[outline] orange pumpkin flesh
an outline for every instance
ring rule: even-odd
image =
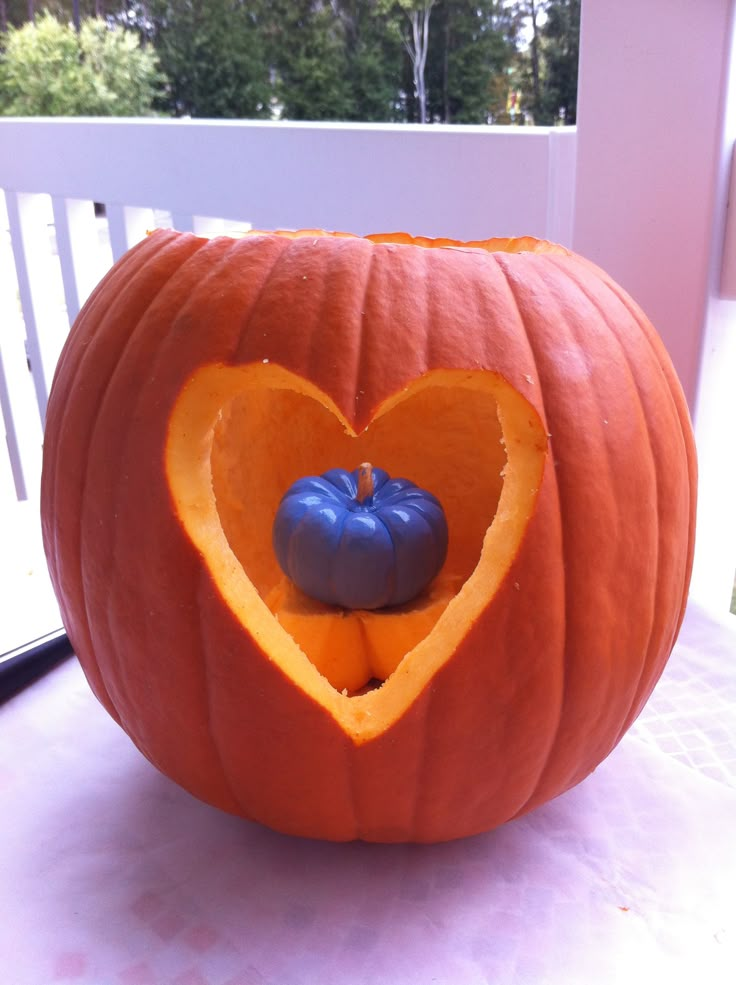
[[[534,807],[580,781],[610,752],[643,706],[669,655],[683,614],[692,556],[696,461],[687,411],[673,370],[658,338],[635,304],[598,269],[558,247],[528,239],[463,245],[398,236],[258,235],[233,242],[158,231],[116,264],[85,307],[62,354],[49,405],[42,486],[44,543],[66,626],[95,693],[153,763],[178,782],[212,804],[294,834],[340,839],[437,841],[486,830]],[[451,532],[447,563],[426,596],[398,610],[348,615],[309,602],[281,580],[270,546],[270,528],[279,498],[295,478],[366,460],[433,490],[443,503]]]
[[[275,365],[252,364],[239,367],[205,367],[191,379],[172,410],[165,469],[181,523],[204,559],[226,601],[246,629],[265,646],[303,692],[322,704],[357,744],[376,737],[399,717],[461,641],[468,625],[489,600],[512,561],[534,506],[544,467],[546,437],[540,419],[527,401],[489,371],[430,371],[377,409],[370,426],[358,437],[336,407],[305,381]],[[294,591],[283,592],[282,579],[270,545],[271,526],[282,493],[298,477],[368,457],[396,474],[406,473],[437,493],[448,517],[451,548],[431,605],[426,598],[394,610],[348,614],[309,602]],[[356,692],[376,676],[389,678],[381,689],[356,698],[341,693],[344,688]],[[313,645],[336,669],[324,677],[308,658]],[[407,650],[382,643],[400,634],[407,640]],[[436,420],[430,442],[416,424]],[[253,459],[270,462],[268,469],[252,469]],[[390,677],[377,666],[387,660]]]

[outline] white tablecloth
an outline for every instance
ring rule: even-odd
[[[93,699],[75,659],[68,662],[0,709],[0,984],[5,985],[406,985],[681,985],[734,985],[736,981],[736,631],[726,618],[719,623],[691,605],[679,644],[647,709],[616,751],[580,786],[534,813],[486,835],[434,847],[323,844],[284,837],[202,805],[159,774],[146,762]]]

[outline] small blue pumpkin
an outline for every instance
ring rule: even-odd
[[[365,463],[355,470],[331,469],[322,475],[300,478],[283,495],[273,525],[273,547],[281,569],[304,593],[317,600],[351,609],[375,609],[403,604],[416,597],[440,571],[447,555],[448,531],[444,511],[436,497],[405,478],[391,479],[385,471]]]

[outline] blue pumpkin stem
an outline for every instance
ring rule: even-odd
[[[374,486],[373,471],[371,463],[366,462],[359,465],[358,470],[358,481],[356,498],[358,503],[362,504],[372,496],[374,492]]]

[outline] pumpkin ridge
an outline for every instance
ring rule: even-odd
[[[422,334],[422,346],[421,353],[417,353],[421,373],[425,373],[432,364],[429,360],[431,351],[434,323],[430,293],[432,258],[437,256],[437,250],[432,248],[428,249],[419,247],[421,251],[417,255],[419,270],[417,281],[421,286],[421,310],[417,302],[417,309],[422,311],[419,321],[428,328]]]
[[[266,293],[273,275],[279,263],[293,241],[287,239],[279,240],[273,236],[274,246],[278,243],[279,251],[272,259],[270,269],[263,279],[257,292],[251,300],[249,307],[242,320],[241,327],[237,335],[235,347],[229,360],[233,364],[238,364],[244,357],[243,349],[249,340],[250,329],[254,318],[258,310],[259,303]],[[241,240],[241,244],[248,240]]]
[[[194,293],[206,292],[207,285],[220,278],[231,263],[233,253],[238,249],[243,240],[229,240],[223,237],[215,240],[199,239],[200,247],[174,271],[173,277],[187,277],[185,267],[204,249],[215,258],[210,264],[206,277],[197,280],[196,287],[183,295],[178,306],[169,310],[168,331],[159,334],[147,366],[151,379],[156,379],[167,365],[173,340],[177,335],[179,318],[189,309]],[[205,737],[213,753],[208,762],[216,762],[220,779],[217,806],[237,813],[241,805],[234,793],[233,785],[225,764],[214,726],[207,730]],[[195,673],[199,683],[196,689],[188,692],[186,700],[198,709],[212,726],[212,692],[205,664],[200,660],[189,662],[190,671]],[[141,750],[162,772],[176,775],[180,757],[165,749],[163,757],[151,754],[147,749],[150,739],[142,733],[134,731],[129,718],[125,728]],[[205,586],[210,584],[207,572],[197,567],[197,587],[193,594],[196,604],[196,615],[186,622],[202,641],[205,608],[200,601],[205,594]],[[161,284],[157,293],[146,310],[140,317],[136,327],[140,326],[147,314],[170,284],[172,277]],[[138,414],[141,403],[147,399],[147,388],[142,387],[131,405],[133,418]],[[117,484],[114,509],[118,509],[122,492],[121,484]],[[130,430],[126,430],[123,439],[126,449],[132,439]],[[116,537],[113,557],[117,556],[119,541]],[[118,460],[127,461],[129,457],[127,450]],[[122,356],[116,367],[125,367]],[[126,341],[125,351],[132,340],[132,334]],[[241,334],[235,330],[233,334],[238,340]],[[203,653],[205,648],[201,647],[198,652]]]
[[[562,574],[560,581],[564,594],[563,633],[560,652],[557,656],[560,667],[561,677],[555,727],[550,733],[545,754],[541,757],[539,770],[530,789],[530,793],[513,816],[518,817],[527,812],[538,795],[539,789],[554,760],[568,698],[567,689],[568,678],[565,659],[568,635],[570,595],[565,574],[568,549],[565,525],[560,522],[560,570]],[[520,326],[528,345],[534,370],[534,377],[539,383],[538,409],[548,435],[549,449],[545,473],[549,472],[549,480],[552,486],[556,503],[556,516],[562,516],[562,498],[557,476],[554,449],[554,436],[550,432],[550,420],[545,402],[545,390],[539,368],[536,340],[528,330],[514,284],[506,265],[504,254],[491,254],[502,272],[504,281],[518,316]]]
[[[89,449],[97,442],[99,430],[116,383],[127,369],[128,355],[132,345],[149,330],[145,323],[146,317],[157,302],[163,291],[180,275],[184,266],[203,249],[213,252],[214,241],[199,240],[197,249],[178,265],[165,280],[159,282],[146,307],[141,311],[117,352],[117,358],[95,409],[94,422],[90,432]],[[129,457],[123,451],[131,440],[131,431],[127,427],[120,437],[121,443],[115,461],[114,470],[116,479],[112,500],[115,516],[119,512],[124,493],[124,485],[120,480],[120,470],[123,463]],[[111,614],[110,607],[106,605],[101,621],[114,650],[118,649],[117,635],[110,620]],[[115,570],[120,553],[120,528],[114,526],[109,553],[111,567]],[[127,709],[129,687],[124,684],[121,690],[119,680],[114,682],[121,696],[116,699],[116,707],[119,711],[122,704]],[[147,389],[141,387],[131,403],[129,419],[134,418]],[[81,503],[81,514],[84,515],[89,483],[89,472],[86,468]],[[168,333],[160,333],[155,342],[155,351],[160,353],[168,337]],[[88,528],[88,523],[82,523],[81,558],[88,554],[84,547],[84,531]],[[157,366],[153,359],[149,365],[150,375],[155,378]],[[184,297],[172,325],[188,301],[188,297]],[[135,739],[140,748],[144,749],[140,734]],[[90,454],[86,459],[89,464],[94,458]],[[110,691],[110,682],[106,681],[105,686]],[[87,609],[87,593],[85,593],[85,609]],[[126,721],[131,719],[126,713]]]
[[[84,516],[88,490],[89,469],[90,457],[89,453],[99,420],[99,413],[106,395],[109,384],[119,364],[117,359],[111,366],[111,373],[104,386],[100,386],[92,415],[88,418],[92,423],[88,431],[83,460],[85,465],[79,476],[79,508],[75,536],[78,546],[79,568],[79,582],[83,586],[80,595],[84,618],[83,633],[88,644],[86,648],[88,660],[96,672],[95,685],[105,693],[100,698],[116,720],[120,723],[121,717],[117,702],[112,700],[109,683],[96,655],[97,649],[93,644],[93,635],[90,621],[88,592],[84,586],[85,556],[85,529]],[[152,237],[141,243],[135,253],[143,256],[141,268],[161,257],[164,252],[177,254],[181,252],[181,241],[174,236],[168,236],[165,242],[159,245],[157,241],[162,237]],[[96,358],[96,348],[93,343],[95,337],[102,336],[109,319],[114,320],[117,312],[111,311],[104,316],[77,362],[70,387],[85,369],[89,360]],[[55,471],[55,487],[58,483],[58,475],[65,465],[61,456],[57,456],[57,467]],[[61,417],[62,422],[67,420],[66,407]],[[150,304],[160,290],[157,285]],[[94,308],[90,308],[86,317],[90,317]],[[170,274],[175,277],[178,266]],[[130,272],[125,265],[126,279]],[[77,646],[79,641],[74,640],[72,645]],[[148,253],[154,253],[154,258],[149,257]],[[54,490],[54,502],[58,501]]]
[[[356,761],[354,757],[354,751],[348,743],[343,743],[343,759],[345,764],[344,775],[345,773],[348,794],[346,801],[349,811],[349,824],[352,835],[344,840],[363,840],[360,822],[359,790],[360,786],[359,767],[356,768]]]
[[[414,245],[368,240],[370,251],[370,264],[362,300],[359,339],[359,359],[354,377],[356,385],[351,407],[343,408],[356,434],[360,434],[382,415],[388,401],[394,403],[398,394],[406,389],[410,382],[423,376],[428,370],[426,360],[416,344],[418,320],[414,316],[418,302],[415,295],[412,305],[411,333],[400,305],[405,299],[392,297],[397,307],[390,309],[385,298],[394,296],[393,281],[400,276],[411,282],[415,293],[420,291],[420,279],[416,274],[418,265],[426,263],[425,253],[433,252]],[[387,317],[394,327],[388,344],[382,344],[381,326]],[[428,331],[424,329],[423,334],[425,347]]]
[[[247,806],[238,796],[226,765],[226,760],[221,747],[221,742],[215,724],[216,717],[213,713],[212,704],[212,692],[207,671],[203,661],[201,674],[203,699],[201,703],[207,725],[207,734],[210,738],[215,754],[215,759],[224,788],[231,801],[231,806],[224,808],[237,813],[238,809],[246,814],[250,813]],[[201,597],[205,587],[211,584],[209,575],[205,568],[200,568],[198,575],[198,583],[196,595],[197,601],[197,618],[193,620],[198,636],[198,648],[200,652],[208,656],[207,634],[204,630],[205,607],[201,603]],[[221,801],[218,806],[223,806]]]
[[[454,310],[450,316],[442,302],[431,298],[427,308],[432,317],[428,321],[427,341],[424,356],[425,366],[430,366],[447,363],[448,359],[446,334],[451,320],[454,330],[453,341],[458,344],[463,355],[461,361],[464,365],[484,368],[493,371],[495,367],[494,356],[488,352],[493,348],[492,340],[483,337],[485,333],[479,331],[480,339],[473,338],[473,343],[479,342],[483,347],[482,356],[468,345],[469,337],[476,334],[474,327],[482,325],[482,316],[488,305],[487,282],[481,288],[474,278],[468,278],[468,271],[477,266],[486,271],[489,267],[489,253],[481,249],[463,250],[450,246],[443,249],[426,249],[425,271],[429,278],[424,292],[437,291],[437,284],[447,280],[447,274],[441,253],[450,250],[456,257],[462,253],[462,263],[455,264],[456,268],[453,272],[453,287],[463,299],[461,319]]]
[[[322,371],[325,358],[325,345],[320,326],[335,323],[335,318],[331,305],[333,297],[328,285],[332,283],[341,285],[345,278],[340,239],[325,239],[316,246],[325,252],[320,256],[321,264],[320,272],[321,276],[319,302],[315,314],[315,322],[308,333],[310,344],[306,361],[308,379],[314,379]],[[344,315],[340,319],[340,343],[342,347],[340,359],[345,361],[347,356],[346,346],[350,340],[352,349],[356,354],[356,377],[359,370],[363,349],[363,318],[355,319],[355,323],[359,326],[357,344],[351,341],[351,332],[345,324]],[[334,392],[333,397],[351,425],[355,427],[355,401],[347,403],[344,396],[352,389],[344,385],[339,396]],[[353,381],[353,372],[346,374],[348,381]],[[369,262],[372,263],[372,250],[368,250]],[[295,244],[299,241],[291,241]]]
[[[309,344],[305,356],[305,375],[310,379],[314,378],[314,373],[320,369],[320,357],[323,344],[321,336],[320,327],[328,322],[330,294],[328,286],[332,278],[331,261],[335,260],[332,248],[334,240],[324,240],[327,244],[326,256],[320,256],[319,298],[314,315],[314,321],[302,330],[306,336]],[[295,239],[290,242],[292,254],[305,249],[304,240]],[[311,283],[314,279],[310,277],[310,294],[314,293]]]
[[[615,291],[606,279],[605,284],[608,290],[635,322],[662,380],[663,389],[670,398],[673,414],[679,424],[683,447],[689,465],[690,457],[677,399],[673,390],[673,382],[666,372],[659,353],[653,343],[647,320],[636,306],[627,304],[624,298]],[[655,582],[654,608],[650,638],[655,638],[656,612],[667,611],[660,598],[663,589],[661,575],[662,570],[661,557],[662,539],[660,517],[666,513],[662,504],[660,475],[657,467],[650,429],[644,428],[651,451],[657,495],[657,509],[654,521],[658,527],[657,546],[657,576]],[[658,670],[652,670],[648,647],[644,657],[640,679],[636,689],[630,713],[625,720],[618,737],[619,741],[639,714],[659,678],[663,669],[665,660],[660,657]],[[620,337],[618,327],[607,317],[603,303],[595,304],[620,348],[629,370],[642,407],[642,419],[647,420],[641,390],[631,365],[631,359]],[[687,598],[687,590],[685,587],[679,614],[672,631],[667,636],[666,647],[661,651],[669,653],[677,636],[682,619]],[[688,559],[684,575],[684,586],[688,585],[690,563]],[[688,483],[688,500],[692,501],[692,486]],[[687,553],[691,554],[690,544]]]
[[[60,354],[49,397],[49,403],[58,401],[62,402],[63,409],[57,421],[53,413],[49,417],[47,431],[45,437],[50,447],[55,447],[56,435],[64,431],[68,402],[65,398],[74,389],[75,383],[81,371],[84,358],[72,363],[71,373],[67,371],[67,365],[72,359],[72,351],[76,349],[76,340],[68,340]],[[124,282],[142,266],[146,263],[145,251],[140,249],[128,251],[121,260],[96,287],[80,313],[79,318],[80,325],[85,324],[97,311],[97,302],[104,286],[112,288],[120,281]],[[61,456],[56,456],[53,469],[44,468],[41,478],[42,500],[48,496],[55,500],[58,483],[59,470],[62,465]],[[57,539],[53,538],[45,547],[46,555],[55,572],[59,571]],[[90,340],[102,329],[102,320],[96,324],[93,319]],[[42,527],[45,533],[48,524],[43,523]]]
[[[375,306],[375,294],[380,294],[380,284],[375,288],[376,277],[384,274],[384,265],[380,262],[385,255],[385,247],[368,239],[358,239],[367,246],[366,252],[367,262],[362,269],[362,291],[359,305],[354,306],[361,313],[355,320],[357,340],[353,345],[354,357],[354,368],[346,376],[349,383],[345,388],[345,392],[354,394],[346,405],[341,393],[341,399],[336,401],[348,420],[355,436],[361,434],[375,418],[376,404],[375,389],[370,389],[371,377],[376,375],[371,370],[371,358],[375,357],[373,350],[373,326],[376,320],[373,312],[369,310],[369,301]],[[385,399],[385,393],[380,396],[379,404]]]
[[[124,254],[119,263],[114,265],[94,288],[82,307],[78,316],[79,321],[88,321],[100,305],[104,310],[105,305],[98,300],[105,289],[115,288],[119,282],[125,283],[138,273],[139,269],[145,265],[148,259],[146,245],[150,240],[145,240]],[[52,387],[60,385],[66,374],[66,366],[71,357],[72,345],[64,344],[57,361]],[[102,320],[96,322],[92,320],[92,329],[88,341],[92,340],[102,329]],[[82,359],[74,367],[75,371],[66,389],[70,390],[80,370]]]
[[[690,575],[693,563],[695,540],[695,518],[697,502],[697,462],[689,409],[680,382],[673,369],[664,345],[656,334],[650,322],[640,307],[605,274],[602,280],[628,311],[641,331],[659,368],[671,397],[679,423],[682,441],[687,461],[689,478],[690,524],[688,530],[688,552],[687,569],[685,574],[680,612],[672,639],[673,643],[679,633],[684,617],[688,599]]]
[[[671,366],[667,352],[641,308],[616,285],[608,276],[598,271],[601,282],[622,305],[637,326],[663,381],[664,389],[668,394],[677,420],[689,474],[688,493],[691,519],[695,514],[695,497],[697,493],[697,464],[694,452],[694,443],[689,436],[691,432],[690,415],[681,385]],[[679,618],[671,642],[676,638],[687,605],[689,576],[694,548],[694,523],[689,526],[688,547],[688,567],[683,580],[684,586]]]
[[[587,653],[578,652],[580,631],[579,621],[573,616],[576,603],[570,582],[571,573],[565,559],[572,553],[568,531],[569,522],[565,520],[561,525],[561,552],[565,600],[565,637],[563,654],[577,652],[577,663],[569,659],[563,662],[563,691],[560,720],[549,755],[549,760],[539,779],[531,804],[526,804],[521,813],[545,799],[547,784],[561,791],[574,786],[589,774],[597,763],[607,756],[613,747],[609,740],[600,754],[588,750],[584,758],[570,758],[569,743],[570,704],[575,700],[574,688],[580,689],[586,674]],[[555,477],[560,516],[566,518],[575,515],[575,506],[570,506],[565,482],[558,482],[556,468]],[[574,284],[576,291],[581,290],[572,273],[574,267],[569,258],[553,257],[552,262],[565,280]],[[572,325],[561,311],[555,321],[558,326],[563,326],[578,349],[583,349]],[[600,692],[595,700],[601,715],[609,707]],[[540,379],[544,391],[549,393],[554,378],[546,377],[544,372]],[[548,421],[552,445],[557,429],[554,413]],[[611,653],[607,666],[613,667]],[[606,689],[609,694],[610,682]]]
[[[431,733],[429,728],[430,712],[436,702],[436,692],[430,681],[416,697],[415,703],[421,699],[421,724],[417,723],[417,729],[421,729],[421,738],[418,744],[420,752],[417,758],[417,767],[414,772],[414,788],[412,800],[413,807],[411,815],[411,839],[415,838],[420,841],[433,839],[431,830],[423,834],[421,829],[420,818],[428,816],[425,804],[428,793],[433,788],[425,779],[428,771],[431,758],[427,753],[431,738]],[[425,826],[430,826],[425,819]]]
[[[579,289],[588,299],[615,341],[619,351],[622,364],[626,369],[637,404],[637,415],[645,438],[648,455],[648,466],[651,476],[657,508],[652,519],[652,524],[656,529],[653,540],[655,553],[654,563],[655,569],[654,591],[650,594],[649,623],[646,646],[643,650],[638,678],[633,691],[629,713],[624,720],[625,725],[615,738],[611,750],[617,746],[642,707],[642,691],[648,696],[659,677],[660,669],[652,681],[652,665],[659,651],[655,644],[657,640],[657,613],[663,611],[662,598],[662,526],[659,517],[663,515],[663,495],[658,459],[652,441],[652,432],[647,426],[647,415],[642,390],[633,367],[630,355],[620,336],[620,330],[600,299],[596,298],[576,272],[570,274]],[[668,644],[668,652],[672,647]]]
[[[363,291],[359,306],[360,314],[355,368],[350,377],[355,379],[354,389],[355,395],[354,407],[350,407],[354,427],[362,416],[362,404],[364,400],[366,389],[363,383],[362,374],[366,361],[364,357],[366,341],[366,303],[370,293],[371,286],[375,271],[376,245],[371,243],[368,252],[368,262],[364,272],[364,278]]]
[[[661,482],[650,430],[646,425],[647,416],[640,387],[626,347],[621,340],[617,324],[609,315],[606,305],[589,290],[584,278],[579,278],[577,269],[565,270],[565,273],[595,309],[598,316],[606,326],[620,353],[621,365],[626,367],[632,393],[637,401],[637,417],[641,423],[641,430],[645,436],[648,453],[648,465],[654,487],[657,506],[652,523],[657,526],[653,542],[656,550],[654,590],[651,594],[649,625],[646,646],[643,650],[637,682],[633,691],[630,711],[611,748],[616,746],[638,714],[659,675],[652,681],[652,659],[658,655],[651,652],[656,639],[656,614],[664,610],[661,599],[661,531],[660,516],[663,511]],[[668,393],[670,388],[664,379],[665,388]],[[647,693],[642,700],[643,689]]]
[[[586,594],[588,585],[581,581],[580,568],[573,567],[565,572],[565,586],[568,593],[575,590],[577,607],[574,611],[567,607],[566,622],[569,631],[568,662],[571,683],[566,692],[566,701],[576,701],[581,692],[588,695],[590,718],[594,709],[598,708],[597,746],[590,745],[585,757],[570,757],[570,744],[575,741],[571,727],[571,708],[563,708],[562,727],[557,737],[552,760],[562,764],[564,783],[554,782],[557,789],[566,789],[583,779],[612,749],[620,732],[620,722],[611,705],[602,701],[602,686],[611,684],[598,673],[597,681],[590,676],[586,663],[586,603],[581,600],[579,588]],[[561,290],[558,294],[549,289],[552,282],[547,278],[547,302],[554,305],[555,296],[566,302],[556,311],[551,323],[559,326],[555,336],[548,331],[543,338],[546,353],[554,353],[555,346],[564,346],[564,337],[560,333],[563,328],[568,328],[571,347],[583,355],[590,346],[581,346],[578,339],[585,339],[584,315],[579,302],[584,299],[589,306],[592,323],[607,328],[606,324],[596,320],[597,310],[581,289],[572,271],[576,270],[583,281],[585,268],[573,260],[568,270],[568,262],[556,262]],[[555,403],[562,416],[559,426],[554,417],[550,421],[550,428],[554,434],[559,428],[565,439],[564,452],[567,456],[559,485],[561,515],[565,518],[562,528],[577,540],[575,514],[585,502],[576,496],[582,477],[577,473],[571,453],[574,449],[574,437],[566,438],[576,419],[568,395],[566,400]],[[626,667],[632,649],[616,638],[611,627],[611,632],[604,640],[606,647],[606,664],[611,674],[623,678],[622,683],[626,685]],[[591,341],[601,348],[597,355],[597,365],[603,365],[606,357],[614,359],[615,372],[626,379],[630,374],[630,363],[623,364],[616,354],[620,352],[620,340],[607,331]],[[565,375],[560,376],[556,362],[551,358],[549,371],[542,382],[547,394],[569,385]],[[651,626],[640,617],[633,622],[629,618],[624,625],[639,649],[640,638],[649,639]],[[625,503],[626,493],[612,472],[610,478],[601,488],[601,496]],[[641,401],[639,391],[635,388],[623,396],[616,389],[610,392],[623,416],[628,417],[631,401]],[[590,410],[592,421],[597,417],[600,394],[589,390],[588,395],[595,403],[582,409],[583,421]],[[534,312],[534,278],[528,270],[524,282],[529,290],[529,304]],[[627,716],[631,709],[626,689],[620,691],[619,709]],[[555,777],[554,769],[541,778],[538,802],[545,797],[550,774]],[[616,563],[616,551],[607,554],[607,564]],[[636,433],[637,451],[642,443],[641,427]],[[648,495],[652,488],[644,478],[644,488]],[[613,584],[609,583],[608,598],[612,599]],[[661,405],[661,394],[658,402],[654,401],[655,408]],[[637,527],[629,530],[635,536]],[[614,572],[609,569],[609,582]],[[564,290],[565,281],[571,286]],[[639,530],[647,529],[640,524]],[[643,420],[649,419],[642,413]]]

